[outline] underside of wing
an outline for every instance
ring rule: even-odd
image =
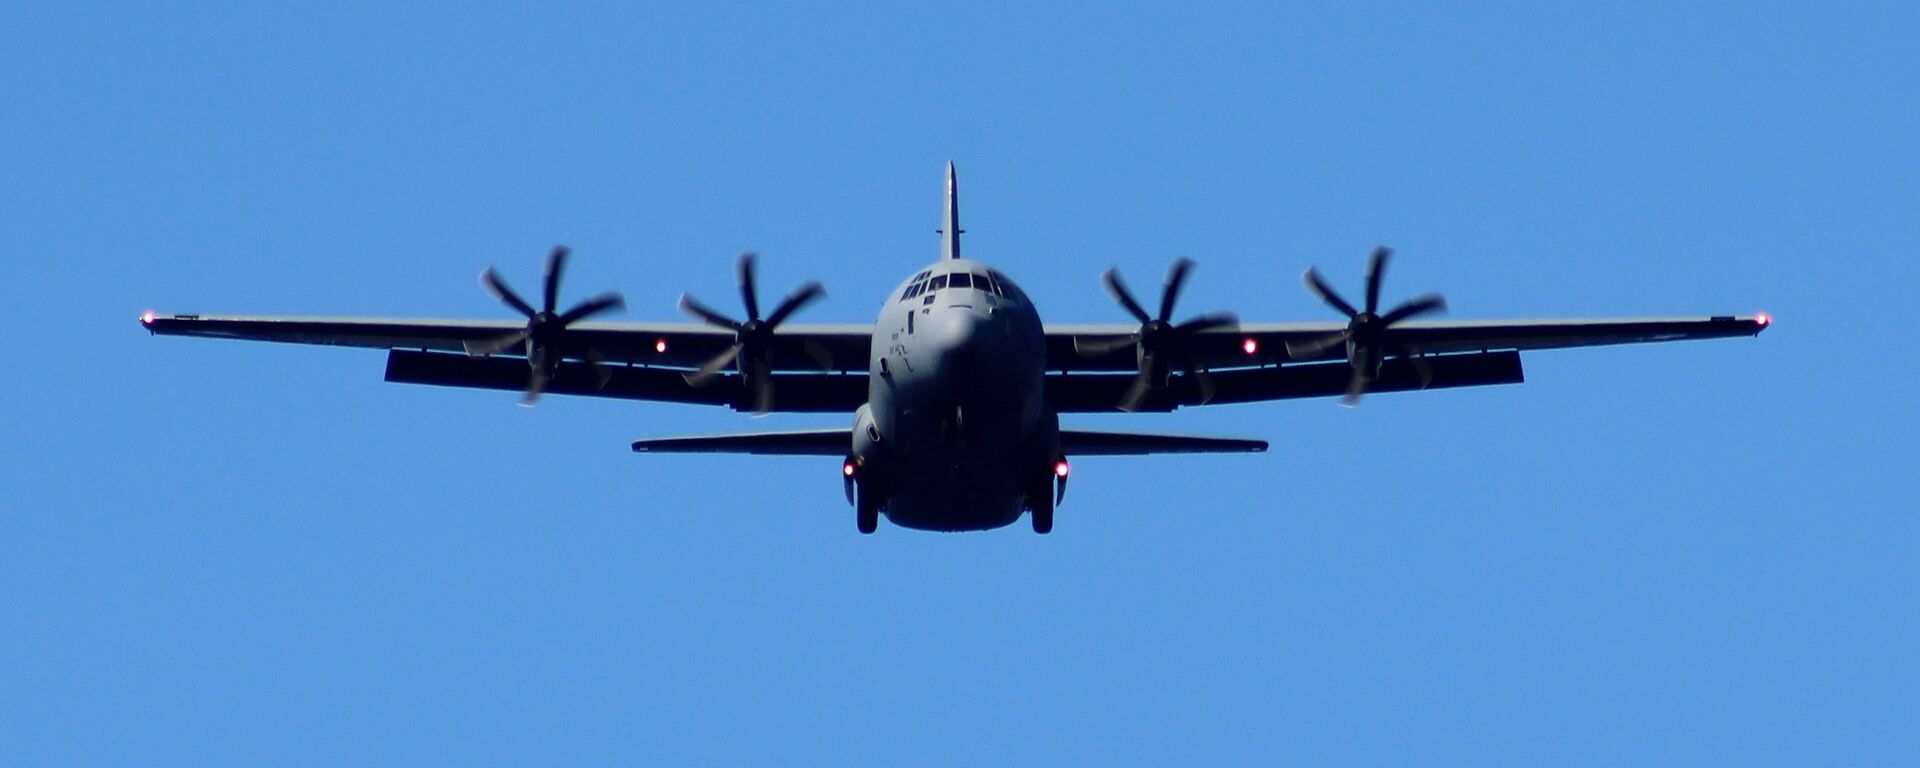
[[[845,456],[851,449],[852,437],[850,428],[822,429],[644,439],[632,443],[633,451],[639,453],[731,453],[772,455]]]
[[[1473,352],[1520,351],[1755,336],[1767,328],[1772,320],[1767,315],[1729,316],[1708,317],[1481,321],[1407,321],[1385,331],[1380,341],[1415,355]],[[1250,323],[1227,329],[1208,330],[1193,335],[1188,347],[1194,366],[1210,370],[1344,360],[1346,351],[1344,343],[1328,343],[1349,330],[1343,323]],[[1121,325],[1067,325],[1047,327],[1047,370],[1085,372],[1124,372],[1138,369],[1136,348],[1125,343],[1138,329]]]
[[[737,348],[734,332],[685,323],[581,323],[541,337],[552,375],[533,382],[528,326],[514,321],[243,316],[147,315],[140,321],[153,334],[388,349],[388,381],[719,405],[754,411],[850,411],[865,401],[870,325],[788,326],[764,338],[765,362],[771,388],[747,388],[736,367],[725,361],[708,375],[695,375],[701,367]]]
[[[1213,371],[1199,375],[1179,374],[1170,377],[1166,385],[1149,391],[1132,411],[1163,412],[1185,407],[1338,396],[1347,390],[1353,370],[1346,362],[1333,362]],[[1500,352],[1433,356],[1419,359],[1419,364],[1398,358],[1385,361],[1367,391],[1381,393],[1521,383],[1524,379],[1519,352]],[[1134,376],[1111,374],[1048,375],[1046,382],[1048,402],[1059,412],[1114,412],[1134,382]]]
[[[1519,351],[1752,336],[1764,331],[1772,320],[1765,315],[1739,317],[1397,322],[1391,317],[1358,316],[1352,323],[1248,324],[1175,335],[1151,328],[1131,329],[1124,326],[1057,326],[1048,328],[1048,399],[1060,411],[1165,411],[1185,406],[1342,395],[1344,404],[1358,404],[1361,394],[1522,382]]]
[[[559,365],[544,391],[557,394],[724,406],[741,411],[759,411],[762,404],[738,374],[724,374],[697,385],[689,382],[686,370],[567,361]],[[474,358],[459,354],[394,350],[389,353],[385,379],[390,382],[520,391],[528,386],[531,371],[524,358]],[[868,400],[868,386],[866,374],[781,372],[769,375],[773,396],[768,410],[783,412],[830,412],[849,413]]]
[[[180,315],[142,317],[142,326],[154,334],[305,344],[462,353],[482,357],[525,357],[524,347],[513,345],[483,354],[479,351],[526,330],[525,322],[506,320],[408,319],[261,316]],[[556,340],[557,351],[567,360],[586,360],[590,356],[616,363],[695,369],[734,343],[734,333],[700,324],[583,322],[566,328],[564,337]],[[803,370],[866,371],[872,328],[866,325],[791,325],[773,335],[768,354],[775,370]]]
[[[1061,452],[1068,456],[1169,454],[1176,453],[1255,453],[1267,451],[1268,442],[1258,440],[1076,429],[1064,429],[1060,431]]]

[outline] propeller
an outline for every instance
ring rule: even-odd
[[[1383,246],[1375,249],[1370,256],[1366,277],[1365,311],[1358,311],[1344,299],[1311,267],[1304,272],[1303,279],[1309,291],[1350,320],[1347,329],[1318,339],[1287,343],[1288,355],[1293,358],[1310,358],[1344,342],[1347,348],[1347,359],[1354,370],[1341,403],[1350,407],[1357,405],[1365,391],[1377,376],[1381,364],[1389,353],[1408,359],[1421,368],[1424,377],[1431,378],[1429,369],[1403,345],[1394,342],[1388,332],[1393,325],[1410,318],[1446,309],[1445,299],[1438,294],[1426,294],[1410,300],[1385,313],[1378,312],[1380,293],[1385,268],[1393,251]]]
[[[556,312],[558,289],[570,251],[566,246],[555,246],[548,255],[542,294],[542,309],[536,310],[507,284],[490,266],[481,275],[482,285],[496,298],[527,317],[529,324],[525,328],[494,340],[469,346],[469,354],[492,355],[523,345],[533,373],[521,403],[530,406],[536,403],[556,372],[565,350],[560,348],[571,324],[606,311],[625,307],[623,299],[618,293],[608,292],[590,298],[563,312]],[[598,363],[598,355],[588,348],[584,353],[589,362]]]
[[[722,314],[684,293],[678,305],[682,311],[711,325],[735,332],[734,343],[684,378],[693,386],[704,386],[729,367],[737,366],[746,385],[753,393],[756,414],[771,411],[773,403],[770,360],[771,342],[776,328],[802,307],[825,296],[825,291],[818,282],[808,282],[791,293],[763,319],[759,313],[755,274],[756,255],[750,252],[739,256],[736,273],[747,317],[744,323]]]
[[[1203,403],[1212,398],[1212,381],[1196,364],[1191,345],[1195,336],[1204,331],[1237,326],[1237,318],[1229,313],[1213,313],[1198,316],[1177,324],[1171,322],[1174,307],[1195,262],[1183,257],[1172,264],[1166,277],[1157,315],[1149,315],[1126,286],[1116,269],[1108,269],[1102,276],[1103,285],[1125,310],[1141,323],[1139,330],[1129,336],[1107,340],[1075,341],[1076,351],[1083,356],[1100,356],[1131,346],[1137,349],[1139,373],[1123,395],[1117,408],[1131,412],[1141,407],[1152,389],[1165,386],[1170,372],[1176,368],[1190,374],[1201,389]]]

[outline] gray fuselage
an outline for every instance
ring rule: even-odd
[[[853,453],[863,467],[863,480],[886,499],[883,510],[892,523],[909,528],[950,531],[993,529],[1016,522],[1033,494],[1050,493],[1051,471],[1058,454],[1058,417],[1046,407],[1044,395],[1044,335],[1037,311],[1027,296],[1001,273],[971,259],[945,259],[904,280],[881,310],[873,335],[869,403],[856,414]]]

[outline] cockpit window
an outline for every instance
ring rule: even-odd
[[[922,284],[916,282],[907,286],[899,300],[904,301],[913,298],[918,295],[923,286]]]
[[[949,286],[958,289],[971,287],[971,274],[963,272],[951,273],[949,280]]]
[[[973,276],[974,287],[982,291],[990,293],[998,293],[997,289],[986,274],[976,273]]]
[[[915,282],[925,281],[931,274],[931,269],[925,270],[915,276],[913,280]]]
[[[942,275],[934,276],[927,284],[927,291],[936,291],[946,287],[948,283],[948,275]]]
[[[996,271],[990,273],[998,287],[1001,295],[1008,300],[1019,302],[1025,302],[1026,298],[1019,288],[1003,275]]]

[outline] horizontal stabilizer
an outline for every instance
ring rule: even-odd
[[[1258,440],[1090,430],[1062,429],[1060,433],[1061,450],[1066,456],[1109,455],[1138,455],[1176,453],[1252,453],[1265,452],[1269,446],[1266,441]]]
[[[799,455],[846,456],[852,448],[852,434],[849,428],[823,429],[644,439],[632,443],[632,451],[640,453],[737,453],[767,455]]]

